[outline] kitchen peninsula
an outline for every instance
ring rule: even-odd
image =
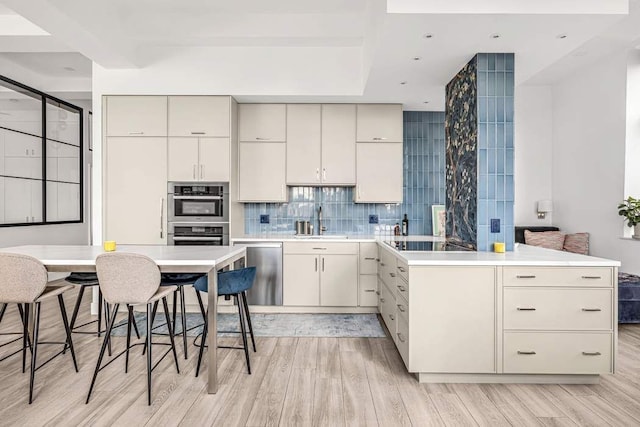
[[[380,313],[409,372],[414,373],[421,382],[478,382],[595,383],[601,374],[614,372],[617,342],[617,270],[620,264],[616,261],[518,244],[514,251],[501,254],[488,252],[428,251],[399,250],[421,240],[428,246],[442,244],[432,237],[396,237],[390,242],[363,236],[326,236],[320,239],[272,235],[261,240],[283,242],[284,310],[360,312],[371,304]],[[233,240],[237,244],[261,239],[254,236]],[[339,272],[330,272],[331,266],[339,266]]]

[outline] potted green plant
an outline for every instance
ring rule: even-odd
[[[624,217],[629,227],[634,227],[634,233],[632,237],[636,239],[640,239],[640,199],[636,199],[632,197],[628,197],[628,198],[618,205],[618,211],[619,215]]]

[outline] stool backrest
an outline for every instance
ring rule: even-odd
[[[96,269],[100,286],[104,299],[110,304],[145,304],[158,291],[161,276],[157,264],[151,259],[143,255],[128,253],[114,252],[99,255],[96,259]]]
[[[0,302],[5,303],[30,303],[36,300],[42,293],[46,287],[48,280],[47,270],[41,262],[35,258],[25,255],[6,253],[0,253]]]
[[[218,295],[237,294],[249,289],[252,287],[256,276],[256,267],[248,267],[239,269],[218,273]]]

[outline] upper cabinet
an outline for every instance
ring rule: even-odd
[[[288,185],[317,185],[321,183],[321,106],[317,104],[288,104],[287,109],[287,142],[286,165],[287,173],[286,177]]]
[[[392,143],[363,143],[357,145],[357,183],[354,197],[356,203],[402,203],[403,199],[403,149],[402,144]]]
[[[106,135],[110,137],[115,136],[123,137],[140,136],[167,136],[167,96],[109,96],[105,98],[106,114]]]
[[[321,176],[323,185],[355,185],[356,181],[356,104],[324,104],[322,108],[322,156],[321,163],[322,171]]]
[[[286,183],[285,179],[286,163],[286,144],[282,142],[239,142],[239,202],[286,202]]]
[[[283,142],[287,141],[286,134],[286,123],[287,121],[285,104],[239,104],[239,140],[245,142],[258,142],[262,141],[271,142]]]
[[[169,136],[196,136],[219,137],[230,137],[230,97],[226,96],[169,96],[168,101],[169,116],[168,128]]]
[[[230,138],[204,138],[182,137],[173,137],[168,139],[168,180],[190,182],[197,181],[220,182],[228,182],[230,178]]]
[[[357,142],[403,142],[403,128],[402,105],[398,104],[359,104],[357,107]]]

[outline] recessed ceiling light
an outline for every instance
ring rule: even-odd
[[[407,81],[402,81],[401,80],[400,85],[406,85],[407,83]]]
[[[428,33],[424,35],[424,38],[429,39],[433,38],[434,36],[433,34],[429,33]]]
[[[12,98],[8,100],[11,102],[17,103],[18,101],[18,99]]]
[[[500,34],[496,33],[493,34],[492,35],[491,33],[490,38],[494,39],[498,39],[502,36]]]
[[[75,71],[75,68],[67,66],[63,67],[64,70],[71,72]]]
[[[561,39],[566,39],[568,37],[567,34],[563,34],[565,33],[561,34],[560,34],[556,36],[556,38]]]
[[[415,61],[420,61],[422,58],[418,56],[416,56],[411,59]]]
[[[423,101],[424,104],[428,104],[430,102],[428,101]]]

